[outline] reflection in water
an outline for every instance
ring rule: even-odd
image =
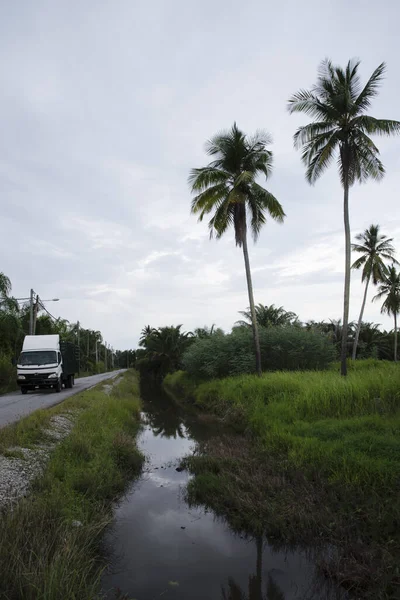
[[[255,576],[250,576],[248,584],[248,595],[244,592],[240,586],[231,577],[228,581],[228,590],[222,589],[222,594],[221,598],[224,600],[285,600],[285,597],[279,586],[275,583],[272,576],[268,575],[266,591],[266,595],[262,596],[262,590],[260,590]]]
[[[178,408],[158,390],[142,387],[144,426],[138,443],[149,460],[143,476],[137,481],[117,508],[113,526],[105,541],[111,555],[111,567],[103,578],[103,592],[106,598],[115,600],[115,591],[120,588],[121,596],[141,600],[188,600],[305,600],[327,600],[329,596],[324,583],[315,595],[309,593],[315,577],[314,565],[303,552],[276,551],[263,539],[249,540],[234,534],[223,519],[216,519],[213,513],[202,507],[189,507],[183,497],[189,477],[188,473],[175,470],[181,459],[195,450],[197,442],[206,440],[219,431]]]
[[[182,422],[178,417],[174,418],[166,418],[165,411],[158,410],[153,413],[146,413],[143,417],[142,421],[151,427],[154,435],[163,437],[176,439],[177,437],[184,438],[185,434]]]
[[[248,581],[248,594],[245,593],[232,577],[229,578],[227,589],[222,588],[222,600],[285,600],[285,596],[281,589],[275,581],[270,573],[268,572],[266,590],[266,594],[263,596],[262,560],[263,546],[263,541],[261,537],[257,537],[256,540],[257,555],[256,562],[256,574],[250,575]]]

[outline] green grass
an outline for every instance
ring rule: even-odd
[[[384,361],[366,360],[350,364],[348,377],[339,376],[339,366],[334,364],[329,371],[285,372],[266,373],[261,377],[247,375],[194,383],[183,371],[166,377],[165,389],[180,398],[186,397],[201,410],[216,414],[228,423],[238,425],[245,436],[240,445],[248,448],[245,458],[232,442],[223,451],[218,445],[206,447],[202,456],[191,459],[188,464],[196,476],[189,486],[189,496],[227,516],[235,525],[252,530],[265,528],[266,533],[293,542],[314,539],[314,543],[322,539],[340,547],[344,564],[340,564],[341,573],[353,569],[359,580],[349,574],[348,586],[356,586],[361,598],[371,590],[376,597],[389,598],[400,582],[397,566],[400,561],[400,502],[400,365]]]
[[[4,513],[0,522],[0,562],[2,566],[2,577],[0,583],[0,596],[11,600],[23,598],[27,600],[86,600],[97,598],[102,567],[100,546],[104,530],[111,518],[111,503],[123,492],[127,485],[140,471],[143,459],[136,447],[135,437],[139,427],[139,413],[140,407],[137,375],[128,371],[108,395],[100,386],[73,397],[49,411],[40,411],[39,418],[34,414],[25,419],[7,435],[2,431],[2,441],[22,442],[40,439],[39,424],[47,424],[50,416],[68,411],[75,412],[75,423],[71,432],[54,450],[44,473],[34,484],[32,493],[12,510]]]
[[[265,447],[271,450],[284,452],[292,464],[310,471],[323,472],[327,477],[347,483],[356,483],[381,492],[383,487],[391,489],[400,477],[400,365],[382,362],[375,366],[373,361],[364,361],[368,364],[351,370],[347,378],[343,378],[333,371],[319,372],[278,372],[265,374],[260,378],[250,375],[214,380],[194,386],[186,374],[179,372],[167,377],[165,383],[166,389],[178,395],[186,394],[202,409],[216,413],[230,421],[243,424],[261,439]]]

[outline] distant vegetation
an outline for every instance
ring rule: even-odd
[[[256,364],[251,326],[251,311],[239,311],[244,318],[235,324],[231,333],[226,333],[221,329],[214,326],[199,328],[192,332],[182,332],[182,325],[156,328],[147,326],[142,330],[140,348],[136,352],[137,366],[144,374],[148,374],[160,380],[167,374],[183,369],[198,379],[209,379],[256,372]],[[343,328],[340,320],[302,322],[295,313],[273,305],[265,306],[260,304],[255,307],[256,317],[259,333],[260,352],[262,371],[285,370],[326,370],[332,362],[340,358]],[[381,360],[393,360],[397,331],[382,331],[377,324],[362,321],[359,326],[349,322],[347,344],[347,358],[351,357],[355,339],[358,332],[357,359],[375,358]],[[400,290],[396,292],[398,282],[390,283],[389,279],[384,279],[382,291],[384,300],[383,310],[396,310],[396,299],[400,299]],[[387,269],[388,277],[392,269]],[[400,312],[400,303],[396,315]]]
[[[272,327],[259,327],[259,334],[262,371],[287,370],[326,369],[336,356],[335,349],[329,338],[318,331],[292,326]],[[237,327],[229,334],[216,334],[204,339],[196,339],[183,355],[182,363],[184,370],[195,377],[204,379],[224,377],[231,375],[253,373],[256,369],[251,329],[247,327]]]
[[[154,328],[148,325],[142,329],[139,345],[142,347],[136,351],[136,364],[138,369],[142,372],[149,373],[156,379],[161,379],[168,373],[176,371],[182,367],[182,357],[185,351],[192,342],[193,334],[180,331],[182,325],[166,327]]]

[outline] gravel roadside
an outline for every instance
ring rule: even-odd
[[[46,443],[38,445],[32,448],[13,447],[8,449],[5,455],[0,455],[0,509],[12,506],[17,501],[28,494],[32,481],[42,474],[53,450],[70,432],[74,424],[74,416],[77,412],[74,413],[62,414],[51,417],[49,428],[44,431],[47,439]]]

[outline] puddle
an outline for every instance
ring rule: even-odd
[[[139,445],[148,459],[143,476],[134,484],[116,510],[114,523],[106,538],[106,545],[111,565],[103,577],[102,588],[107,599],[151,600],[161,598],[168,600],[344,600],[346,596],[317,576],[313,563],[304,552],[275,552],[266,540],[246,539],[233,532],[224,520],[201,508],[189,508],[184,499],[184,491],[189,477],[188,473],[176,471],[182,457],[193,451],[198,441],[204,441],[217,432],[213,426],[199,421],[176,408],[163,391],[142,389],[144,429],[139,439]]]

